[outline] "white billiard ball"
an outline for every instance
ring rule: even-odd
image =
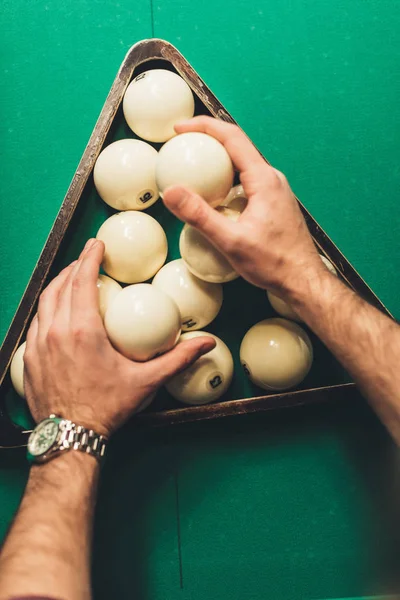
[[[300,322],[303,321],[289,303],[284,300],[277,294],[273,293],[269,290],[267,290],[267,295],[270,303],[274,310],[280,315],[288,319]]]
[[[164,265],[154,278],[152,284],[166,293],[174,300],[178,307],[181,315],[181,325],[183,331],[196,330],[206,326],[216,317],[219,312],[222,305],[223,297],[222,285],[218,284],[214,284],[203,281],[194,276],[189,270],[182,259],[178,259]]]
[[[200,231],[188,224],[183,227],[180,237],[179,246],[181,256],[189,270],[197,277],[207,282],[214,283],[225,283],[240,277],[222,253],[217,250],[205,236]],[[215,209],[225,216],[233,220],[237,220],[241,216],[239,212],[222,206]]]
[[[234,173],[233,166],[229,155],[222,144],[214,138],[206,134],[198,132],[190,132],[178,135],[167,142],[159,151],[156,166],[156,180],[161,196],[168,187],[175,185],[181,185],[202,196],[210,205],[215,206],[222,203],[232,186]]]
[[[166,235],[160,224],[152,217],[144,213],[135,211],[126,211],[113,215],[104,222],[97,234],[97,238],[105,243],[105,252],[102,265],[105,272],[112,278],[124,283],[137,283],[145,281],[154,276],[164,263],[166,259],[168,248]]]
[[[320,257],[323,262],[328,269],[333,275],[338,276],[337,272],[334,266],[333,265],[325,256],[321,255],[320,256]]]
[[[97,278],[97,285],[99,296],[99,309],[102,319],[104,319],[105,313],[108,307],[116,296],[123,288],[113,279],[105,275],[101,274]]]
[[[10,369],[10,375],[12,384],[17,394],[23,398],[25,398],[24,387],[24,356],[26,345],[26,341],[20,345],[14,354],[11,364]]]
[[[271,305],[278,314],[284,317],[295,321],[302,322],[302,320],[294,309],[284,300],[278,295],[267,290],[267,295]],[[325,257],[320,254],[320,258],[328,269],[333,275],[337,276],[337,272],[335,268],[329,260]]]
[[[202,356],[191,366],[172,378],[166,385],[168,392],[176,399],[186,404],[193,405],[200,405],[215,401],[223,395],[227,390],[232,380],[234,366],[232,356],[230,351],[224,342],[216,336],[202,331],[195,331],[182,334],[180,338],[179,343],[186,341],[195,337],[206,336],[212,337],[216,342],[216,347],[206,354]]]
[[[139,284],[125,287],[116,297],[107,309],[104,322],[106,331],[111,342],[115,348],[128,358],[139,361],[146,361],[171,349],[176,343],[179,338],[181,327],[181,320],[178,308],[171,298],[162,291],[149,284]]]
[[[242,213],[247,206],[248,200],[242,185],[237,185],[232,188],[221,205],[227,207],[240,213]]]
[[[110,206],[120,211],[129,210],[143,210],[153,205],[159,197],[159,193],[155,179],[155,170],[158,153],[151,145],[139,140],[129,139],[124,139],[112,143],[103,150],[96,161],[93,173],[95,186],[101,198]]]
[[[267,390],[285,390],[293,387],[300,383],[308,373],[311,367],[313,358],[313,351],[311,342],[305,331],[297,324],[285,319],[274,318],[264,320],[251,327],[242,340],[240,351],[240,358],[244,371],[253,383]]]
[[[189,86],[179,75],[164,69],[153,69],[140,74],[130,83],[125,94],[123,102],[123,110],[125,118],[129,126],[135,134],[144,139],[153,142],[164,142],[176,135],[174,126],[177,122],[191,118],[194,114],[194,99],[193,94]]]

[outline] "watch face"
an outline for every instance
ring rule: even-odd
[[[59,429],[58,424],[54,419],[44,419],[35,429],[30,436],[28,443],[28,451],[33,456],[39,456],[45,454],[51,447],[56,440]]]

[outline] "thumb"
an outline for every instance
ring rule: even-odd
[[[202,197],[181,186],[173,186],[166,189],[163,196],[163,201],[166,206],[176,217],[194,227],[202,233],[216,246],[225,251],[232,246],[232,241],[236,231],[235,223],[221,214],[210,206]]]
[[[209,336],[197,337],[187,341],[180,342],[171,350],[165,354],[158,357],[142,365],[147,367],[149,378],[156,387],[160,386],[167,382],[170,378],[189,367],[199,358],[210,351],[215,347],[215,340]]]

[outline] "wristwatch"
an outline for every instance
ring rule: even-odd
[[[32,432],[29,437],[27,447],[27,457],[30,462],[43,463],[62,454],[70,450],[77,450],[93,456],[100,461],[104,456],[107,442],[107,438],[103,436],[61,417],[51,414],[50,416],[39,423]]]

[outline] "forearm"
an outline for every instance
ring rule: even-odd
[[[95,458],[71,450],[64,456],[55,459],[45,464],[32,467],[25,493],[18,512],[4,545],[0,557],[0,600],[19,595],[38,594],[68,600],[86,600],[91,597],[90,586],[90,554],[92,534],[92,526],[99,467]]]
[[[289,298],[290,303],[302,319],[320,338],[350,373],[396,441],[400,446],[400,328],[395,322],[363,300],[342,282],[324,269],[311,273],[307,281],[291,290]]]

